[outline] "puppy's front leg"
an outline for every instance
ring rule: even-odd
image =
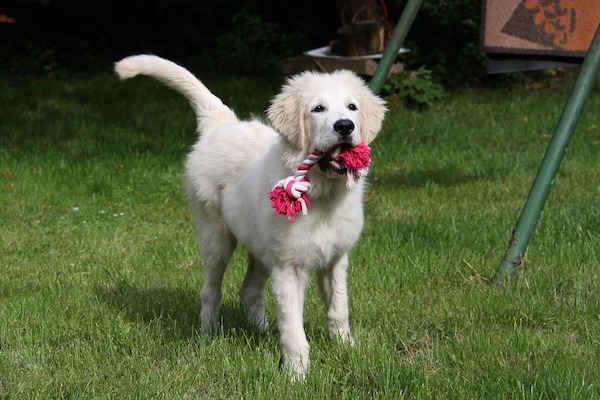
[[[354,341],[350,331],[349,320],[349,312],[347,286],[348,255],[346,254],[330,268],[319,271],[318,276],[318,282],[321,295],[327,309],[327,324],[330,336],[333,338],[338,338],[343,342],[347,342],[353,345]]]
[[[277,307],[278,325],[280,333],[280,340],[282,348],[282,357],[283,367],[293,373],[300,377],[304,376],[308,370],[309,366],[309,345],[307,341],[303,326],[303,306],[305,289],[308,281],[308,273],[295,266],[289,266],[284,268],[275,268],[272,273],[273,283],[273,291]]]

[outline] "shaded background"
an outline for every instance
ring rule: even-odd
[[[78,0],[9,0],[0,5],[0,13],[17,19],[15,24],[0,23],[0,74],[32,74],[93,73],[109,71],[114,61],[134,53],[154,53],[174,60],[187,66],[246,74],[262,74],[278,72],[281,59],[299,54],[303,51],[327,45],[340,25],[334,0],[307,0],[299,2],[256,0],[245,1],[227,0],[200,1],[182,0],[133,0],[129,1],[107,0],[84,1]],[[479,48],[479,26],[481,6],[478,0],[426,0],[422,6],[405,45],[412,51],[404,60],[410,69],[425,66],[434,72],[435,77],[447,87],[481,82],[484,78],[484,57]],[[395,25],[405,4],[405,0],[384,0],[390,23]]]

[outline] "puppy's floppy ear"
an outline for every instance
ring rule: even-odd
[[[299,103],[299,93],[291,81],[283,87],[281,93],[276,96],[272,101],[270,106],[267,111],[267,117],[275,130],[294,148],[303,151],[307,140],[305,128],[305,111]]]
[[[361,136],[368,145],[377,135],[381,128],[385,113],[387,109],[385,105],[385,101],[371,92],[366,86],[363,86],[360,100],[361,104],[359,111],[361,122],[360,124],[361,128]]]

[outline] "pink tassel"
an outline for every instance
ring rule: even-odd
[[[307,208],[310,204],[306,195],[304,192],[298,200],[290,196],[283,187],[277,186],[271,190],[268,194],[271,201],[271,206],[275,211],[273,216],[282,215],[286,215],[291,222],[295,222],[295,214],[298,212],[302,212],[303,208],[302,201]]]
[[[371,149],[362,141],[359,145],[352,147],[343,147],[338,157],[342,165],[352,170],[356,171],[370,166],[370,153]]]

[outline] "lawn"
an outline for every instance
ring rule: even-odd
[[[598,398],[600,394],[600,188],[600,93],[596,89],[588,102],[525,257],[523,270],[515,280],[498,288],[488,285],[505,251],[513,227],[569,92],[570,81],[539,88],[462,90],[448,93],[446,99],[424,112],[410,111],[392,102],[382,131],[372,146],[371,182],[366,198],[366,226],[360,241],[352,253],[349,283],[352,327],[357,346],[349,348],[328,340],[324,312],[313,281],[306,299],[305,325],[311,348],[311,371],[305,382],[292,382],[278,370],[279,352],[277,332],[262,334],[247,325],[236,292],[243,278],[245,255],[239,248],[225,278],[222,330],[210,337],[198,330],[199,300],[202,272],[193,223],[182,190],[183,157],[195,140],[195,117],[183,98],[156,82],[142,78],[124,83],[108,76],[0,80],[0,374],[0,399],[99,398],[373,399],[468,398]],[[242,116],[262,114],[281,82],[278,77],[258,79],[211,75],[204,81]],[[273,299],[269,295],[268,314],[274,319]]]

